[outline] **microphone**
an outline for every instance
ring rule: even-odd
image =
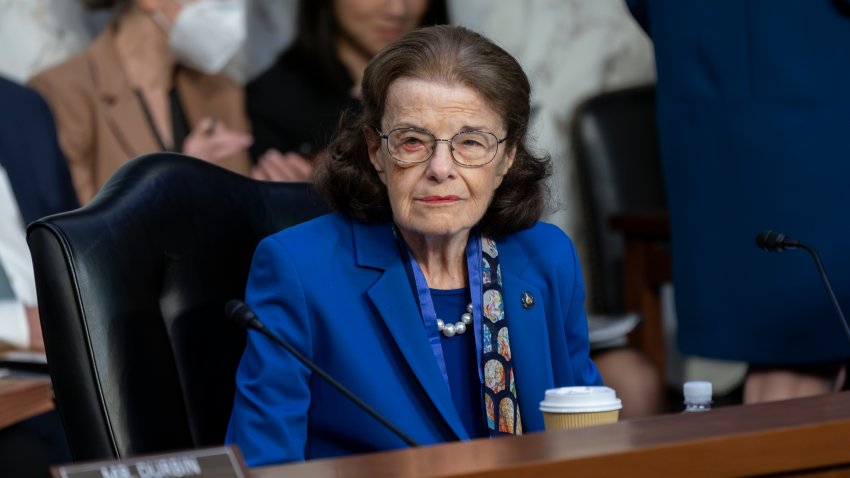
[[[779,233],[769,230],[758,233],[755,239],[756,245],[761,249],[770,252],[779,252],[789,249],[795,249],[799,248],[808,251],[814,260],[818,268],[821,277],[827,291],[832,304],[838,316],[849,341],[850,339],[850,327],[848,327],[847,321],[836,298],[827,275],[818,255],[813,247],[805,243],[790,239],[784,234]]]
[[[768,230],[760,232],[757,236],[755,240],[758,247],[769,252],[780,252],[788,249],[803,248],[803,244],[798,241],[789,239],[785,234],[778,233]]]
[[[225,314],[244,328],[256,330],[284,348],[304,365],[339,392],[405,442],[409,447],[417,447],[418,443],[399,429],[326,372],[292,346],[267,329],[262,322],[248,305],[236,298],[225,303]]]

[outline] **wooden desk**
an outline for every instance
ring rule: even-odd
[[[550,433],[538,433],[494,440],[478,440],[397,451],[252,469],[252,478],[333,477],[337,478],[380,477],[508,477],[681,476],[693,477],[746,476],[783,473],[793,476],[850,477],[850,391],[824,396],[763,404],[721,408],[702,414],[679,414],[627,421],[599,427]]]
[[[608,220],[612,231],[622,233],[624,238],[623,271],[623,305],[628,312],[639,312],[643,319],[630,336],[630,341],[647,354],[661,377],[666,377],[665,343],[661,311],[660,286],[672,279],[669,245],[670,234],[668,217],[665,211],[656,213],[614,215]]]
[[[32,417],[52,410],[54,406],[50,381],[46,378],[17,378],[5,377],[0,379],[0,429]]]

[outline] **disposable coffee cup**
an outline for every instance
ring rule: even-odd
[[[544,400],[540,404],[540,409],[543,413],[546,431],[580,428],[617,422],[622,404],[613,389],[605,386],[575,386],[550,389],[545,392]]]

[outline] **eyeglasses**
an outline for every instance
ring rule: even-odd
[[[498,140],[495,134],[485,131],[464,131],[456,134],[450,139],[439,139],[425,129],[409,127],[395,129],[386,134],[375,128],[380,138],[387,141],[387,152],[395,161],[405,164],[414,164],[426,162],[433,156],[437,142],[445,142],[449,144],[453,161],[459,165],[467,167],[481,167],[491,162],[496,156],[498,145],[504,142],[507,137]]]

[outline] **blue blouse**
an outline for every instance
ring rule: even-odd
[[[465,429],[471,439],[489,436],[484,416],[483,397],[477,369],[477,362],[474,332],[470,326],[464,334],[447,337],[441,334],[440,338],[452,399]],[[457,323],[470,301],[468,289],[443,290],[430,289],[431,294],[437,317],[447,323]]]

